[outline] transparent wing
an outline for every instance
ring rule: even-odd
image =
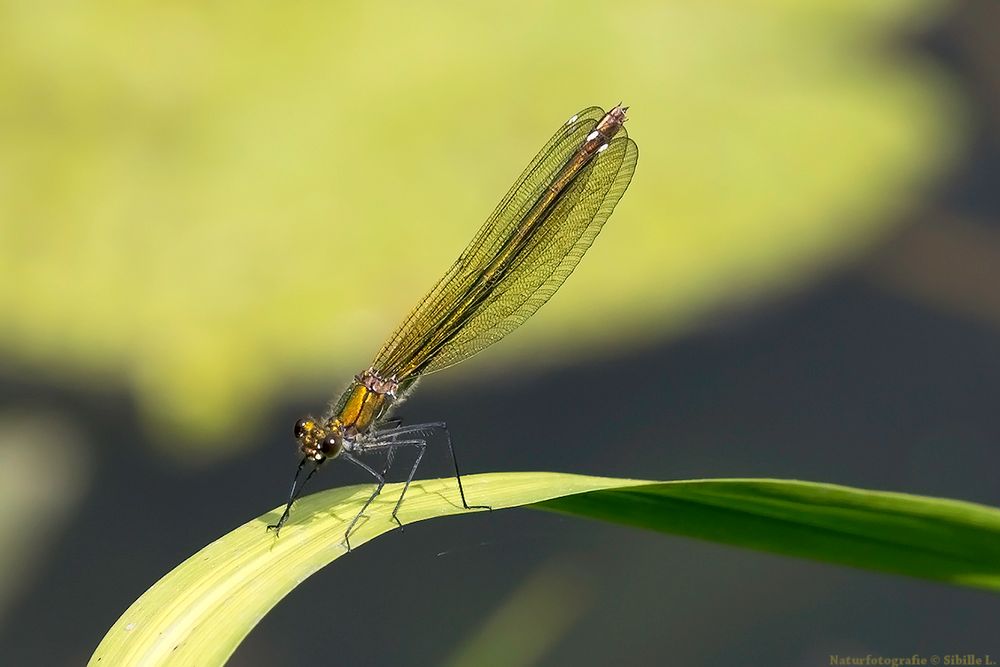
[[[563,124],[528,165],[457,260],[431,290],[410,313],[377,355],[372,366],[387,376],[399,373],[406,361],[413,358],[459,298],[474,285],[482,268],[494,257],[533,203],[548,185],[554,173],[560,168],[605,113],[598,107],[587,107]]]
[[[599,107],[593,106],[581,110],[562,126],[531,161],[463,252],[459,259],[449,272],[459,270],[478,270],[477,260],[498,251],[523,217],[549,184],[552,178],[575,151],[606,112]],[[439,284],[447,278],[447,273]]]
[[[626,137],[613,139],[606,151],[590,164],[590,178],[583,182],[578,179],[573,186],[578,192],[560,202],[520,267],[498,286],[492,298],[473,313],[463,328],[450,340],[442,346],[422,370],[422,374],[433,372],[462,361],[498,341],[523,323],[554,294],[572,272],[594,241],[630,182],[637,161],[638,151],[635,143]]]
[[[439,370],[471,356],[503,337],[530,317],[562,284],[588,249],[628,185],[637,161],[637,149],[624,130],[576,176],[550,209],[530,227],[530,236],[519,236],[515,247],[512,241],[526,217],[559,172],[605,112],[593,106],[580,112],[575,119],[560,128],[525,170],[453,266],[404,321],[374,361],[373,367],[385,376],[394,375],[401,380]],[[484,277],[486,266],[496,269]]]
[[[582,110],[560,127],[524,170],[454,264],[410,313],[377,355],[372,366],[387,376],[399,373],[407,361],[413,360],[461,297],[468,293],[479,277],[483,267],[496,255],[530,208],[549,184],[552,178],[578,147],[605,113],[598,107],[589,107]]]

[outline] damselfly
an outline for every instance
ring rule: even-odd
[[[418,378],[463,361],[504,337],[524,322],[556,292],[588,250],[631,181],[639,151],[624,129],[627,107],[618,105],[606,113],[598,107],[585,108],[565,122],[526,168],[455,263],[405,319],[376,356],[370,367],[356,378],[324,418],[306,417],[295,422],[294,433],[302,458],[295,473],[289,498],[278,523],[268,527],[280,531],[305,484],[327,459],[343,458],[367,471],[378,483],[345,532],[346,545],[354,526],[381,491],[397,451],[407,447],[417,453],[391,517],[399,526],[398,512],[427,446],[427,435],[438,430],[447,442],[462,503],[466,510],[481,507],[468,505],[449,433],[444,422],[405,425],[389,416],[391,410],[413,387]],[[373,454],[386,456],[380,472],[363,458]],[[305,466],[312,466],[301,485],[297,483]]]

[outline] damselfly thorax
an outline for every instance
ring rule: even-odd
[[[309,417],[296,421],[294,432],[301,452],[308,460],[319,463],[339,455],[342,450],[352,451],[359,438],[364,438],[387,413],[397,396],[399,382],[393,378],[383,378],[374,369],[370,368],[355,376],[354,381],[336,404],[331,414],[321,420]]]

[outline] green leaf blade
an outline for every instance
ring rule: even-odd
[[[726,480],[722,479],[665,483],[565,497],[541,503],[538,507],[562,513],[596,518],[654,530],[770,552],[961,585],[1000,591],[1000,510],[968,502],[823,484],[783,480]]]
[[[797,481],[764,479],[730,479],[657,482],[548,473],[496,473],[463,477],[468,501],[497,509],[526,506],[755,549],[990,590],[1000,591],[1000,509],[966,502]],[[332,489],[301,499],[279,538],[265,528],[277,518],[280,507],[235,529],[189,558],[144,593],[116,622],[92,656],[90,665],[222,665],[254,626],[285,595],[319,569],[347,553],[342,541],[346,527],[371,495],[372,485]],[[435,517],[469,513],[462,507],[454,478],[413,482],[399,516],[407,524]],[[396,527],[390,515],[403,485],[391,484],[373,503],[350,537],[354,548]]]

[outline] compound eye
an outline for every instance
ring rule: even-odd
[[[339,452],[340,446],[338,440],[334,435],[329,435],[321,442],[321,452],[328,457],[335,457]]]
[[[294,437],[297,439],[301,439],[306,433],[308,429],[307,428],[308,423],[306,419],[299,419],[294,426]]]

